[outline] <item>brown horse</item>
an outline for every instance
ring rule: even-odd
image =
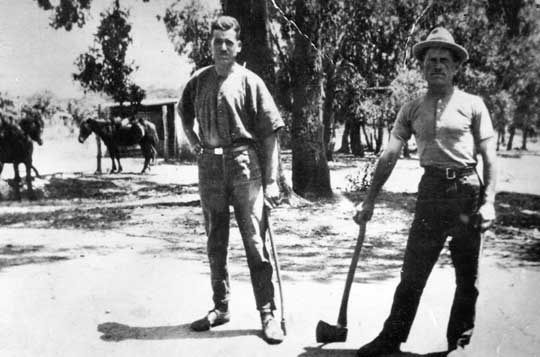
[[[20,184],[21,180],[19,172],[19,163],[25,164],[26,170],[26,181],[30,199],[35,199],[32,184],[31,170],[33,169],[37,177],[39,175],[32,163],[33,145],[32,141],[36,141],[39,145],[42,145],[42,136],[44,124],[40,113],[36,110],[25,108],[22,113],[22,119],[17,123],[13,117],[4,113],[0,113],[0,174],[2,171],[4,163],[12,163],[15,177],[14,181],[15,199],[21,200],[20,191]]]
[[[80,131],[78,139],[82,144],[91,133],[95,133],[104,143],[109,153],[112,162],[111,173],[122,172],[122,167],[120,161],[120,152],[119,147],[139,145],[145,160],[141,173],[145,173],[149,169],[150,162],[155,160],[157,153],[157,147],[159,140],[156,128],[154,124],[146,120],[137,120],[127,125],[119,125],[109,120],[89,118],[80,123]],[[116,165],[117,161],[118,167]]]

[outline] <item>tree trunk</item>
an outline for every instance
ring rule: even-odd
[[[514,136],[515,134],[515,126],[514,128],[513,126],[509,128],[509,135],[506,150],[508,151],[512,150]]]
[[[333,161],[333,153],[335,152],[336,136],[336,123],[334,119],[331,131],[330,139],[328,143],[327,152],[327,157],[328,161]]]
[[[335,116],[333,108],[333,104],[335,95],[336,84],[335,77],[335,64],[328,61],[326,76],[326,87],[324,93],[323,118],[324,134],[324,141],[326,156],[329,161],[333,161],[333,155],[334,145],[332,144],[334,137],[334,128]]]
[[[362,130],[368,151],[373,151],[373,143],[369,135],[367,134],[365,122],[362,122],[360,125]]]
[[[374,153],[377,154],[379,153],[382,147],[383,139],[384,128],[384,124],[382,118],[379,118],[378,122],[377,120],[375,139],[375,148]]]
[[[101,175],[102,171],[102,149],[101,140],[98,135],[95,135],[96,139],[96,147],[97,151],[96,156],[96,173]],[[98,115],[98,118],[102,119],[103,114],[102,110],[101,105],[98,105],[97,111]]]
[[[346,119],[345,122],[344,128],[341,141],[341,146],[339,150],[336,152],[341,153],[350,153],[349,138],[350,128],[351,124],[350,123],[350,119]]]
[[[321,13],[319,2],[315,0],[295,0],[295,6],[296,12],[295,17],[296,23],[301,31],[319,47],[314,49],[313,44],[300,33],[295,33],[295,47],[293,53],[293,95],[294,101],[292,125],[292,174],[293,190],[304,198],[332,196],[329,171],[324,142],[323,109],[323,84],[322,59],[319,42],[320,20]]]
[[[522,129],[522,143],[521,150],[527,150],[527,140],[528,130],[526,129]]]
[[[351,123],[350,137],[351,147],[351,153],[356,156],[363,157],[364,157],[364,149],[362,144],[360,128],[360,122],[356,120]]]
[[[169,134],[168,130],[167,113],[167,106],[163,104],[162,109],[162,115],[163,137],[163,157],[165,161],[169,161]]]

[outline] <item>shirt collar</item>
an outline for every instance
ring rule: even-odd
[[[230,69],[229,73],[226,75],[220,75],[217,71],[215,65],[214,67],[214,71],[217,77],[220,78],[226,78],[237,72],[238,72],[240,65],[236,62],[234,62]]]

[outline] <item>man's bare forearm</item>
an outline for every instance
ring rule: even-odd
[[[184,126],[184,132],[191,146],[194,148],[198,146],[200,147],[201,146],[200,141],[198,136],[193,129],[194,128],[185,128]]]
[[[480,153],[482,157],[483,167],[483,173],[484,195],[483,199],[485,203],[493,204],[495,200],[496,188],[496,178],[497,174],[495,141],[492,137],[483,141],[480,145]]]
[[[262,164],[264,168],[264,183],[267,185],[274,183],[277,179],[278,175],[279,147],[276,133],[272,133],[263,140],[263,154],[264,156]]]
[[[365,199],[372,202],[375,201],[376,198],[392,172],[399,156],[391,153],[384,153],[379,159],[376,165],[372,181],[370,185]]]
[[[387,145],[384,151],[377,162],[371,185],[368,190],[365,200],[369,202],[373,202],[377,196],[393,170],[398,159],[399,159],[403,145],[402,141],[393,136],[391,136]]]
[[[201,146],[199,136],[195,133],[194,129],[194,118],[190,115],[184,113],[180,103],[177,107],[177,113],[179,114],[181,121],[183,130],[186,137],[192,148],[196,148]]]

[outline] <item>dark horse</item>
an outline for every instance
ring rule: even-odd
[[[12,163],[15,177],[14,181],[15,199],[21,200],[20,191],[20,184],[21,180],[19,172],[19,163],[25,164],[26,170],[26,182],[30,199],[36,199],[32,187],[32,183],[31,170],[33,169],[38,177],[39,175],[32,163],[33,145],[32,141],[36,141],[40,145],[42,145],[42,136],[44,124],[40,113],[36,110],[27,108],[22,110],[22,119],[17,123],[13,116],[4,114],[0,115],[0,174],[2,171],[4,163]]]
[[[122,172],[122,167],[120,161],[120,154],[119,147],[139,145],[145,160],[141,173],[145,173],[149,168],[150,162],[155,160],[157,153],[157,147],[159,140],[156,128],[154,124],[146,120],[138,119],[127,125],[120,125],[109,120],[89,118],[80,123],[80,131],[78,139],[82,144],[93,131],[105,144],[111,158],[112,164],[111,173],[118,172]],[[116,161],[118,164],[118,169],[116,166]]]

